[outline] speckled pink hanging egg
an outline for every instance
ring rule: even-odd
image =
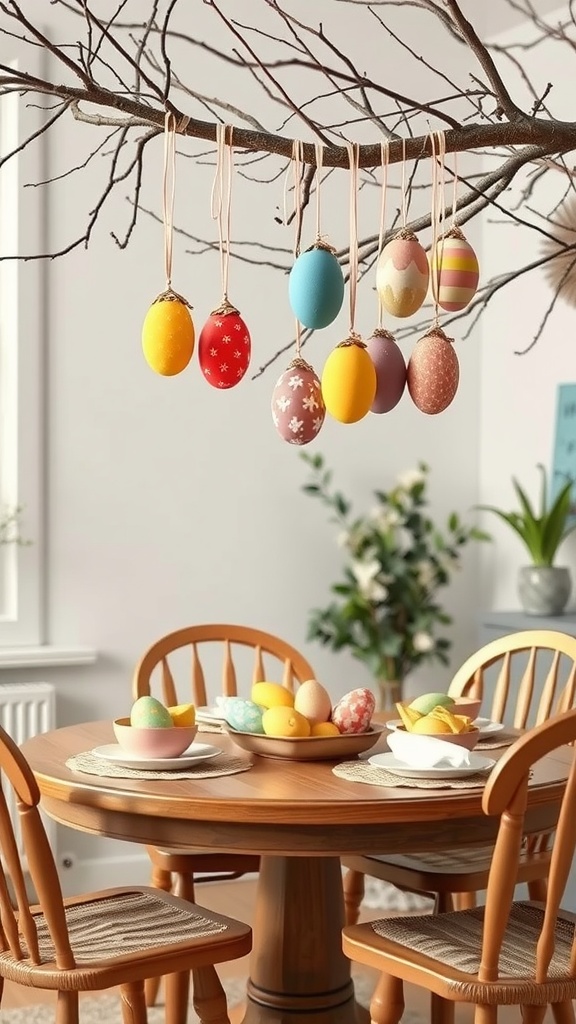
[[[377,328],[366,342],[367,350],[375,367],[377,381],[376,394],[370,410],[375,413],[384,413],[393,409],[398,403],[405,389],[407,369],[403,355],[390,332],[381,328]]]
[[[443,411],[450,405],[456,394],[459,381],[459,365],[457,356],[453,346],[453,339],[448,338],[440,327],[434,327],[418,341],[409,360],[407,370],[407,384],[412,400],[419,410],[432,416]]]
[[[201,331],[198,344],[198,354],[200,367],[205,378],[212,387],[219,389],[230,389],[241,381],[248,368],[251,355],[251,341],[249,332],[238,311],[233,307],[225,303],[222,307],[210,314]]]
[[[479,279],[479,267],[475,252],[458,227],[454,227],[436,244],[435,257],[431,257],[431,284],[432,294],[442,308],[447,311],[460,311],[468,305],[476,293]]]
[[[301,358],[295,358],[280,376],[273,391],[271,405],[272,416],[277,432],[283,440],[295,445],[305,445],[315,438],[323,425],[326,411],[319,380],[313,368]]]
[[[385,246],[378,260],[376,275],[376,288],[383,307],[395,317],[402,318],[410,316],[418,310],[424,302],[428,288],[429,278],[429,266],[426,252],[412,232],[403,230]]]

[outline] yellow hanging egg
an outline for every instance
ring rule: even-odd
[[[145,358],[152,369],[157,373],[164,376],[171,376],[182,372],[188,364],[194,351],[195,337],[194,327],[188,304],[184,298],[171,291],[167,291],[158,296],[147,312],[142,329],[142,345]]]
[[[338,345],[328,356],[323,370],[321,384],[323,397],[327,410],[333,418],[343,423],[354,423],[363,418],[369,411],[375,397],[377,384],[375,367],[364,343],[358,339],[349,338]]]

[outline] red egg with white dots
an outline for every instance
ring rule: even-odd
[[[198,355],[200,367],[207,382],[216,389],[230,389],[241,381],[249,366],[251,354],[251,338],[245,323],[237,310],[232,308],[225,312],[217,310],[210,315],[204,325],[200,334],[198,344]]]

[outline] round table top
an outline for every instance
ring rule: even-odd
[[[188,780],[133,779],[111,778],[70,771],[64,763],[73,755],[115,741],[111,721],[71,725],[27,740],[22,749],[34,772],[42,794],[42,807],[56,820],[84,831],[144,843],[158,843],[159,822],[162,818],[162,845],[212,847],[235,852],[332,853],[416,851],[457,842],[489,841],[495,835],[497,822],[481,813],[482,789],[447,789],[389,788],[342,780],[333,774],[334,761],[301,762],[271,759],[243,753],[226,734],[202,733],[197,738],[252,762],[251,769],[234,775]],[[529,789],[528,830],[545,828],[552,824],[567,776],[570,754],[560,751],[536,765]],[[386,749],[385,732],[370,753]],[[505,752],[504,748],[488,752],[496,758]]]

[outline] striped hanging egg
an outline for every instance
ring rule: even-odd
[[[479,277],[479,266],[475,252],[458,227],[454,227],[437,243],[434,254],[430,259],[431,266],[430,270],[432,294],[440,307],[447,311],[454,312],[464,309],[470,302],[476,293]]]
[[[376,370],[377,384],[376,394],[370,410],[374,413],[383,413],[391,411],[398,403],[404,391],[406,382],[406,364],[402,353],[390,332],[378,327],[367,341],[367,349]]]
[[[359,338],[350,337],[338,345],[328,356],[322,374],[322,393],[327,410],[333,418],[343,423],[355,423],[361,419],[369,412],[375,397],[377,384],[375,367],[364,343]]]
[[[313,368],[301,358],[295,358],[280,376],[273,391],[271,403],[272,418],[277,431],[281,438],[291,444],[305,445],[315,438],[323,425],[326,411],[319,380]]]
[[[427,294],[429,279],[429,267],[427,255],[414,233],[403,230],[385,246],[378,260],[376,275],[376,287],[381,303],[388,313],[399,318],[404,318],[412,315],[422,306]]]
[[[457,356],[453,346],[453,339],[448,338],[440,327],[434,327],[418,341],[409,360],[407,370],[407,384],[412,400],[419,410],[429,415],[435,415],[445,410],[452,402],[456,394],[459,381],[459,365]]]

